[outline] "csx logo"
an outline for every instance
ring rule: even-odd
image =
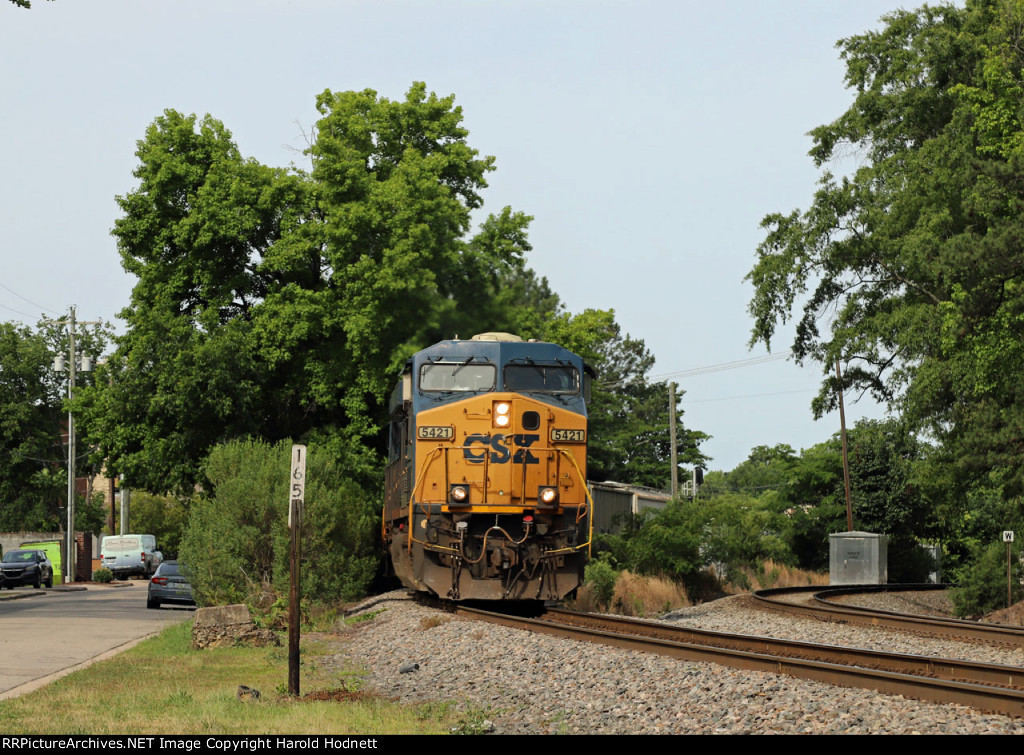
[[[508,463],[511,457],[512,463],[525,464],[538,464],[539,460],[529,451],[529,447],[541,437],[536,434],[516,434],[511,437],[512,446],[517,447],[514,456],[508,444],[508,436],[501,434],[490,436],[482,434],[475,434],[467,436],[463,445],[464,458],[471,463],[483,463],[489,449],[490,451],[490,463],[499,464]]]

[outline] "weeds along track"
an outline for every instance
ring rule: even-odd
[[[824,588],[817,586],[763,590],[753,593],[753,599],[763,608],[827,622],[882,628],[930,637],[988,644],[1013,648],[1024,648],[1024,627],[981,623],[968,620],[927,616],[835,603],[836,598],[855,594],[897,592],[924,592],[945,589],[942,585],[872,585],[835,588]]]
[[[988,712],[1024,719],[1024,668],[876,651],[703,630],[649,621],[550,609],[540,618],[527,618],[485,611],[460,605],[452,610],[466,618],[496,623],[519,629],[625,649],[658,654],[694,662],[708,662],[739,669],[768,672],[840,686],[861,688],[932,702],[961,704]]]

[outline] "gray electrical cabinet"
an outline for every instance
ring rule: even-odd
[[[830,585],[872,584],[885,584],[887,580],[887,535],[857,531],[830,534]]]

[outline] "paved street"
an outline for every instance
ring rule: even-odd
[[[182,608],[146,609],[146,581],[132,581],[118,586],[88,585],[87,589],[34,590],[30,587],[0,591],[0,699],[22,694],[42,686],[54,678],[97,659],[112,656],[169,625],[192,617],[193,610]]]

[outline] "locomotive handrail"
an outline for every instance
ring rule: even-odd
[[[570,459],[580,478],[585,496],[589,505],[577,507],[577,524],[583,516],[590,511],[588,536],[587,542],[579,545],[545,552],[549,554],[556,554],[566,552],[574,552],[586,546],[589,557],[593,538],[593,517],[592,513],[594,507],[593,500],[586,482],[585,477],[579,467],[573,455],[566,449],[556,448],[554,450]]]
[[[446,455],[447,447],[437,446],[430,453],[430,455],[422,466],[422,471],[420,476],[415,483],[412,490],[409,505],[408,523],[409,535],[407,542],[407,548],[411,554],[413,542],[418,542],[426,548],[428,544],[424,541],[420,541],[415,538],[414,517],[414,509],[418,500],[417,492],[423,482],[427,477],[426,473],[433,462],[435,457],[439,455]],[[454,549],[443,548],[439,546],[434,546],[439,550],[448,550],[454,553],[459,552]],[[430,512],[428,507],[424,513],[429,517]],[[447,464],[445,464],[446,474],[447,477]]]

